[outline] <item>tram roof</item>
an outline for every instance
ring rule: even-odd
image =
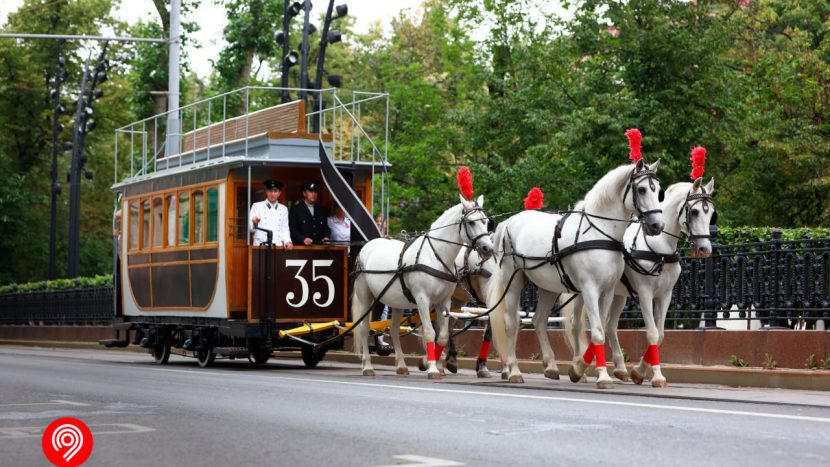
[[[136,193],[193,184],[226,177],[231,170],[241,167],[321,167],[321,146],[339,170],[368,172],[387,172],[391,167],[386,157],[387,133],[370,136],[363,124],[368,121],[374,127],[388,133],[388,94],[352,92],[352,101],[344,104],[333,89],[314,91],[322,101],[332,100],[323,111],[307,112],[305,100],[296,100],[252,111],[252,103],[258,99],[268,102],[268,94],[286,91],[280,88],[247,87],[185,106],[179,109],[136,122],[116,130],[114,191]],[[192,121],[188,131],[176,133],[162,141],[171,115],[178,115],[179,122]],[[238,101],[244,98],[245,109],[241,115],[228,118],[229,101]],[[119,180],[119,163],[121,172],[128,173]],[[311,126],[318,129],[314,132],[308,131]]]

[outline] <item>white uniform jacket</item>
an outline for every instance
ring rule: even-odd
[[[269,230],[273,232],[273,243],[277,246],[281,246],[287,242],[291,242],[289,227],[288,211],[286,207],[278,202],[272,205],[267,199],[253,204],[250,211],[249,220],[249,229],[254,232],[254,245],[259,245],[267,241],[267,233],[260,230],[254,230],[254,226],[251,220],[254,217],[260,217],[258,227]]]

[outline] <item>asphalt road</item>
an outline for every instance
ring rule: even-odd
[[[575,385],[566,381],[549,381],[527,374],[528,385],[506,385],[495,379],[480,383],[469,370],[433,383],[413,367],[411,377],[395,376],[393,367],[376,366],[378,377],[361,377],[357,365],[322,362],[318,368],[309,371],[293,360],[273,360],[259,369],[244,361],[218,361],[212,368],[200,369],[193,359],[173,356],[167,366],[156,366],[147,354],[121,351],[0,347],[0,466],[49,466],[41,447],[41,433],[51,421],[68,415],[82,420],[93,430],[95,450],[86,465],[165,466],[190,465],[210,466],[251,465],[319,466],[462,465],[719,465],[829,465],[830,395],[816,392],[726,388],[713,386],[677,385],[662,390],[619,383],[619,391],[599,392],[591,384]]]

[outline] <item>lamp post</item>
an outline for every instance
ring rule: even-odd
[[[322,87],[322,79],[324,71],[325,52],[328,44],[340,42],[342,38],[339,30],[329,31],[332,21],[344,17],[348,14],[348,8],[346,4],[341,4],[336,7],[337,16],[332,17],[332,13],[334,9],[334,0],[330,0],[327,10],[320,41],[319,52],[317,58],[317,66],[314,87],[318,92],[314,95],[314,112],[320,112],[322,109],[322,97],[319,91]],[[320,113],[314,113],[312,121],[313,129],[313,133],[320,133]],[[333,86],[338,87],[342,84],[339,79],[329,81]]]
[[[50,189],[51,195],[50,229],[49,250],[49,262],[48,279],[52,280],[56,278],[56,248],[57,226],[57,197],[61,191],[61,187],[57,180],[59,146],[58,141],[59,133],[64,129],[59,120],[64,109],[60,102],[61,89],[63,80],[68,76],[64,68],[65,64],[65,60],[61,53],[63,42],[62,40],[57,40],[57,55],[54,78],[52,83],[54,86],[50,92],[51,102],[53,110],[52,158],[50,171],[51,181]]]
[[[78,277],[80,246],[80,210],[81,200],[80,186],[82,173],[90,181],[93,177],[92,172],[83,170],[88,158],[84,153],[84,143],[86,134],[95,129],[96,124],[92,118],[94,113],[93,104],[96,99],[100,99],[103,95],[103,91],[94,89],[101,83],[107,80],[105,56],[108,44],[106,41],[103,46],[96,66],[91,70],[89,66],[85,66],[81,86],[81,90],[77,102],[73,129],[72,158],[71,167],[69,175],[70,189],[68,264],[67,276],[71,278]]]
[[[306,101],[308,83],[309,85],[308,74],[309,48],[309,35],[316,31],[316,28],[311,30],[312,25],[310,25],[310,12],[312,5],[310,0],[306,0],[303,2],[304,20],[302,31],[302,41],[300,53],[301,60],[300,89],[299,98]]]
[[[291,98],[287,90],[288,86],[289,71],[290,67],[296,64],[298,60],[298,54],[290,50],[289,30],[291,20],[300,13],[303,7],[299,2],[292,2],[289,0],[284,0],[283,19],[283,25],[282,30],[277,32],[275,36],[275,40],[277,44],[282,46],[282,59],[280,63],[281,75],[281,88],[282,86],[281,97],[283,103],[290,102]]]

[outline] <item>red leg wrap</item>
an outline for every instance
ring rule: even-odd
[[[478,358],[485,361],[488,359],[491,342],[489,341],[484,341],[481,346],[479,356]]]
[[[433,342],[427,342],[426,347],[427,345],[427,358],[429,362],[433,362],[436,361],[435,354],[435,343]]]
[[[643,359],[645,362],[652,366],[660,365],[659,356],[659,351],[657,345],[649,345]]]
[[[596,361],[596,368],[606,367],[607,365],[605,357],[605,352],[604,345],[595,345]]]
[[[590,365],[590,364],[594,359],[596,352],[596,346],[592,343],[589,342],[588,347],[583,356],[583,359],[585,363]]]
[[[436,343],[435,346],[435,361],[440,360],[442,353],[443,353],[444,347]]]

